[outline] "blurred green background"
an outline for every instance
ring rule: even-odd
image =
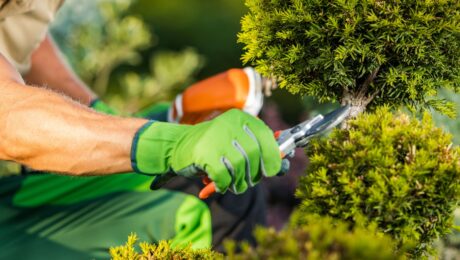
[[[237,35],[240,29],[240,20],[247,10],[242,0],[165,0],[149,1],[111,0],[83,1],[67,0],[52,28],[53,35],[68,58],[81,77],[113,106],[128,113],[144,107],[153,102],[170,100],[185,87],[197,80],[203,79],[231,68],[245,66],[241,61],[242,45],[237,43]],[[284,91],[277,91],[271,99],[280,105],[282,114],[290,124],[295,124],[305,109],[302,100]]]
[[[206,58],[206,65],[200,74],[200,77],[206,77],[223,71],[232,67],[241,67],[240,57],[242,52],[241,45],[237,44],[237,34],[240,29],[240,19],[248,11],[241,0],[158,0],[154,1],[148,0],[140,0],[133,4],[130,13],[142,17],[149,27],[150,32],[156,34],[158,38],[157,45],[143,52],[150,55],[157,49],[176,50],[180,50],[188,46],[193,46],[201,54]]]
[[[103,92],[104,88],[100,86],[101,95],[120,91],[123,87],[117,79],[128,72],[151,73],[151,59],[160,53],[173,52],[181,53],[185,50],[192,50],[201,57],[201,65],[195,75],[197,80],[223,71],[232,67],[241,67],[240,57],[241,53],[241,46],[237,44],[237,34],[239,30],[239,19],[247,11],[242,1],[228,0],[211,1],[193,0],[184,1],[180,0],[161,0],[153,1],[141,0],[137,1],[121,0],[76,1],[68,0],[60,11],[52,30],[54,36],[73,65],[89,84],[93,83],[87,70],[99,70],[93,66],[88,66],[88,60],[105,60],[112,64],[113,73],[110,78],[108,93]],[[110,50],[109,54],[102,57],[101,52]],[[88,57],[94,51],[100,54]],[[137,57],[129,54],[135,52]]]

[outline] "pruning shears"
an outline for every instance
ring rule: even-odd
[[[289,164],[288,157],[293,157],[295,153],[295,149],[305,147],[311,139],[339,125],[349,114],[350,110],[350,106],[343,106],[325,115],[316,115],[313,119],[307,120],[291,128],[283,130],[276,131],[274,135],[279,147],[280,155],[283,160],[282,168],[280,173],[286,173],[289,168]],[[206,186],[199,192],[199,198],[205,199],[212,195],[216,191],[214,183],[204,174],[199,174],[202,178],[203,182]],[[169,173],[156,177],[156,178],[151,185],[151,189],[155,190],[160,188],[177,174],[170,172]]]
[[[309,120],[307,120],[291,128],[274,132],[277,140],[282,158],[294,156],[295,148],[301,148],[306,146],[311,139],[333,128],[342,122],[349,114],[349,106],[343,106],[323,116],[320,114]]]

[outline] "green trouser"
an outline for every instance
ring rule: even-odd
[[[209,247],[211,243],[211,218],[209,210],[205,203],[193,196],[174,191],[162,190],[153,192],[149,190],[151,177],[134,174],[124,174],[102,177],[85,177],[79,178],[45,174],[0,178],[0,259],[105,259],[109,257],[108,252],[109,247],[124,244],[130,232],[136,233],[142,241],[154,242],[158,240],[171,239],[176,246],[182,246],[192,242],[194,247]]]

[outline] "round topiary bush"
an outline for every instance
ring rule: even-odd
[[[306,150],[310,160],[310,165],[298,188],[297,195],[301,200],[300,214],[314,213],[348,221],[354,225],[375,225],[383,232],[392,236],[402,245],[412,243],[416,245],[411,252],[415,256],[425,254],[436,238],[449,232],[452,225],[453,210],[457,204],[460,191],[460,161],[459,149],[451,146],[451,136],[434,126],[429,115],[425,114],[421,122],[402,113],[394,115],[386,108],[380,108],[373,114],[364,114],[354,120],[348,121],[348,129],[335,129],[327,139],[314,140]]]
[[[281,86],[293,93],[315,96],[321,101],[339,101],[353,106],[353,116],[363,111],[368,104],[375,105],[387,104],[392,106],[407,105],[414,107],[419,105],[430,106],[452,116],[454,112],[453,105],[441,100],[431,98],[442,87],[458,90],[460,86],[460,60],[457,55],[460,51],[460,2],[456,0],[445,0],[441,1],[423,0],[390,1],[374,0],[348,1],[342,0],[245,0],[250,12],[242,19],[242,31],[239,35],[239,41],[245,45],[243,60],[252,63],[264,76],[274,76],[279,78]]]

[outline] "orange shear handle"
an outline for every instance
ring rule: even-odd
[[[198,195],[200,199],[206,199],[216,192],[216,188],[215,184],[210,178],[206,176],[202,178],[203,184],[207,185],[200,191],[199,195]],[[276,131],[274,134],[275,138],[277,139],[279,136],[280,135],[281,131]],[[281,154],[280,153],[280,157],[283,158],[287,155]]]

